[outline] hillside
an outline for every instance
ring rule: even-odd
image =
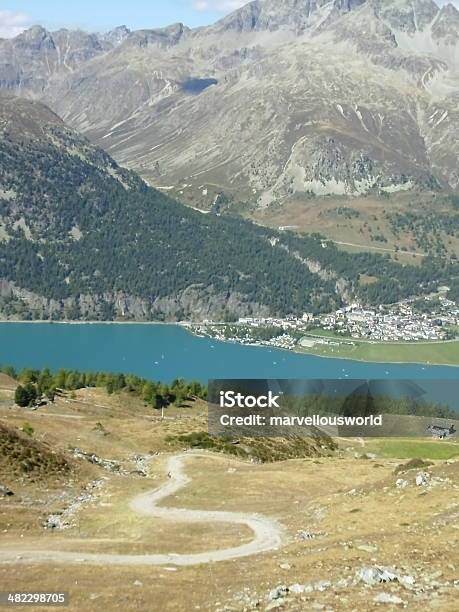
[[[57,453],[48,445],[33,439],[28,433],[24,433],[24,429],[33,432],[33,428],[27,424],[20,430],[8,427],[5,423],[0,422],[0,472],[4,478],[7,473],[10,479],[26,475],[32,478],[40,478],[56,476],[62,478],[71,471],[71,465],[62,454]]]
[[[312,308],[327,308],[339,301],[334,284],[312,273],[284,249],[276,248],[269,242],[271,233],[237,220],[204,215],[186,208],[147,186],[134,174],[122,169],[105,153],[68,128],[48,109],[40,104],[3,97],[0,101],[1,140],[0,191],[0,260],[2,309],[6,314],[58,318],[111,318],[118,316],[141,319],[225,317],[229,314],[300,311]]]
[[[130,32],[125,26],[103,36],[65,29],[53,33],[37,26],[11,40],[0,41],[0,87],[10,92],[43,100],[70,125],[107,150],[117,161],[139,172],[152,184],[169,190],[200,207],[210,208],[217,194],[223,192],[236,203],[264,208],[283,202],[291,196],[357,196],[363,194],[457,189],[459,178],[457,167],[459,13],[451,3],[441,8],[431,0],[318,0],[254,0],[211,26],[191,30],[182,24]]]
[[[306,437],[294,453],[282,439],[253,438],[251,448],[241,439],[231,454],[196,449],[207,423],[206,405],[201,402],[166,409],[166,419],[128,392],[108,394],[100,387],[80,389],[57,398],[55,403],[33,411],[0,402],[0,427],[15,436],[18,451],[46,447],[73,467],[72,471],[15,472],[16,458],[0,447],[0,580],[12,590],[23,592],[25,583],[31,591],[70,592],[70,611],[92,612],[96,605],[112,611],[123,605],[124,610],[151,610],[151,602],[166,612],[187,612],[192,609],[256,610],[260,609],[311,610],[320,606],[342,612],[350,609],[376,611],[388,600],[415,612],[425,610],[433,600],[438,610],[453,612],[457,607],[455,561],[457,553],[455,521],[458,478],[458,443],[427,439],[339,440],[339,448],[322,448]],[[281,535],[262,550],[255,548],[263,529]],[[256,447],[273,452],[269,461],[257,462]],[[25,437],[21,430],[26,420],[34,431]]]
[[[320,237],[300,237],[288,232],[280,233],[225,215],[203,214],[182,205],[146,185],[137,175],[120,167],[104,152],[70,129],[48,109],[40,104],[10,97],[0,97],[0,155],[0,312],[11,318],[178,320],[182,319],[229,318],[250,314],[278,314],[328,311],[354,294],[371,301],[391,301],[410,294],[426,292],[445,282],[452,284],[457,276],[457,265],[427,260],[419,267],[399,265],[380,255],[354,255],[341,253],[331,244],[325,245]],[[371,274],[377,281],[369,287],[360,282],[361,274]]]

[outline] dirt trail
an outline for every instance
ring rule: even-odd
[[[327,239],[332,242],[339,245],[357,247],[362,248],[368,250],[374,250],[386,252],[390,252],[402,254],[406,255],[410,255],[422,257],[428,257],[428,255],[424,253],[411,251],[399,250],[390,248],[374,246],[366,244],[359,244],[348,242],[344,242],[331,239]]]
[[[144,554],[140,555],[97,553],[83,553],[52,550],[40,550],[0,549],[0,563],[16,563],[49,562],[124,565],[163,565],[167,564],[181,566],[229,560],[278,549],[284,541],[284,534],[280,525],[274,520],[259,514],[221,511],[191,510],[162,506],[158,506],[159,502],[178,491],[192,481],[183,471],[183,462],[185,458],[200,456],[211,457],[210,454],[187,453],[173,456],[168,461],[166,469],[170,477],[162,486],[152,491],[138,495],[130,501],[129,506],[136,513],[151,517],[185,524],[198,522],[246,525],[254,532],[254,538],[249,542],[236,547],[191,554]]]

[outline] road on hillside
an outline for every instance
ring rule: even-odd
[[[349,242],[345,242],[334,240],[335,239],[326,238],[325,241],[328,240],[336,244],[346,246],[356,247],[368,250],[368,249],[373,250],[396,253],[403,255],[410,255],[422,257],[428,257],[428,254],[419,252],[409,251],[401,249],[395,249],[383,247],[374,246],[366,244],[358,244]]]
[[[282,527],[274,520],[259,514],[221,511],[192,510],[158,505],[161,501],[177,492],[192,481],[183,471],[183,464],[186,459],[198,456],[212,457],[212,454],[187,453],[171,456],[168,461],[166,469],[169,477],[165,483],[155,490],[137,495],[130,501],[129,505],[133,512],[141,515],[184,524],[184,530],[187,523],[222,523],[248,526],[253,532],[254,536],[250,542],[235,547],[190,554],[143,554],[139,555],[100,553],[93,553],[51,550],[0,549],[0,563],[28,563],[37,562],[82,563],[102,565],[171,565],[184,566],[235,559],[278,549],[286,539]]]

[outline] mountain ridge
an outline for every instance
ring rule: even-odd
[[[283,316],[334,310],[345,301],[357,298],[366,303],[386,303],[435,290],[439,283],[457,283],[457,264],[426,258],[421,266],[403,266],[381,255],[343,253],[320,236],[301,236],[288,232],[279,232],[227,215],[205,214],[191,209],[146,185],[135,173],[119,166],[109,155],[67,126],[54,113],[39,102],[0,95],[0,310],[0,316],[13,319],[90,320],[232,320],[241,316]],[[361,280],[363,276],[375,279],[371,286]]]
[[[104,152],[70,129],[51,111],[39,103],[0,95],[1,164],[0,169],[0,312],[7,316],[30,317],[33,311],[38,318],[107,319],[117,317],[137,320],[224,317],[227,311],[233,314],[279,312],[293,308],[296,300],[306,308],[311,299],[339,301],[333,282],[322,280],[283,250],[274,248],[269,241],[271,234],[241,221],[208,216],[191,210],[146,186],[134,173],[121,168]],[[289,288],[289,304],[281,290],[274,288],[279,282]],[[230,239],[236,232],[239,236],[239,248],[234,252]],[[298,294],[297,282],[310,289],[310,296]]]
[[[295,194],[356,196],[362,193],[390,193],[408,190],[456,190],[459,186],[458,170],[459,14],[451,4],[439,8],[432,0],[370,0],[317,2],[313,0],[255,0],[212,25],[192,30],[180,23],[164,28],[130,32],[123,26],[106,36],[61,30],[54,34],[35,28],[12,40],[0,42],[0,87],[16,94],[42,100],[69,124],[108,151],[121,164],[137,171],[154,187],[190,192],[197,207],[211,208],[215,194],[223,192],[234,201],[263,208],[274,205]]]

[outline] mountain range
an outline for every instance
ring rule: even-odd
[[[233,320],[240,316],[280,315],[326,312],[355,297],[367,303],[389,303],[413,294],[428,293],[441,284],[458,282],[458,264],[428,258],[419,266],[400,265],[387,256],[344,253],[318,235],[304,236],[290,232],[278,232],[227,214],[206,214],[187,207],[148,185],[134,172],[121,167],[104,151],[70,128],[53,112],[41,103],[0,94],[0,317],[16,319],[151,320]]]
[[[457,297],[458,149],[459,78],[458,13],[451,4],[440,9],[430,0],[255,0],[212,25],[192,30],[179,23],[162,29],[130,31],[124,25],[103,35],[63,29],[52,33],[37,25],[14,38],[0,41],[0,316],[11,318],[175,320],[234,319],[240,316],[286,315],[329,311],[353,299],[376,305],[425,294],[446,283]],[[306,235],[266,228],[259,223],[276,226],[293,198]],[[368,240],[379,254],[343,252],[334,243],[336,232]],[[379,199],[378,208],[365,210],[365,197],[359,210],[335,202],[364,194]],[[323,227],[333,222],[336,231],[331,240],[306,229],[313,210]],[[419,206],[408,200],[408,210],[395,208],[391,196],[412,193]],[[245,217],[248,207],[257,224],[225,213],[228,202]],[[328,210],[318,196],[330,197]],[[401,235],[412,233],[411,244]],[[414,256],[418,265],[405,265]]]
[[[0,314],[8,318],[175,320],[236,317],[242,314],[284,313],[312,309],[327,309],[340,302],[335,280],[311,272],[307,265],[276,243],[272,232],[238,219],[195,212],[148,186],[134,173],[118,166],[106,153],[66,126],[55,114],[42,104],[12,97],[0,97]],[[234,248],[234,236],[238,236],[238,246]]]
[[[353,196],[368,193],[391,193],[410,190],[456,190],[459,185],[458,153],[459,97],[459,13],[451,3],[440,8],[431,0],[255,0],[210,26],[192,29],[178,23],[162,29],[131,31],[123,26],[102,35],[62,29],[52,33],[37,25],[13,39],[0,41],[0,88],[16,95],[44,102],[67,123],[110,154],[121,165],[137,171],[151,185],[186,196],[201,208],[211,208],[217,193],[262,209],[292,196],[333,195]]]

